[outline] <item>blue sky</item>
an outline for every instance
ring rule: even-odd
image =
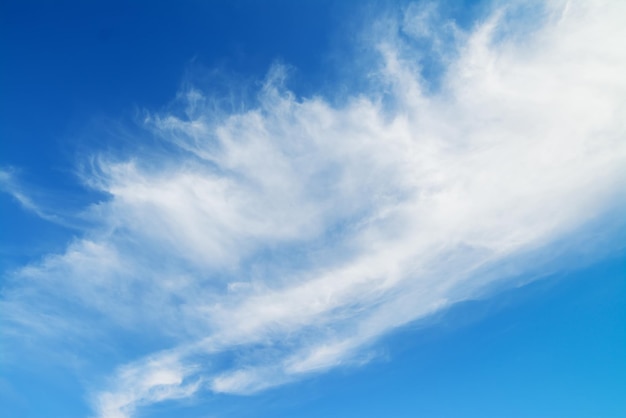
[[[195,2],[1,2],[0,119],[1,296],[0,399],[2,417],[327,417],[620,417],[626,415],[626,307],[624,234],[626,53],[623,48],[625,4],[619,1],[434,2],[280,1]]]

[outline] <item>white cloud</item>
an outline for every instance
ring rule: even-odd
[[[15,171],[13,170],[0,169],[0,191],[1,191],[10,195],[20,204],[22,208],[45,220],[56,223],[62,223],[58,216],[47,213],[37,204],[33,201],[32,197],[25,192],[24,187],[19,184]]]
[[[99,159],[98,170],[84,179],[111,197],[89,211],[102,225],[71,245],[65,254],[51,256],[15,274],[16,284],[4,294],[5,313],[16,327],[27,328],[34,315],[48,315],[63,323],[81,322],[65,311],[67,301],[106,319],[108,324],[138,334],[165,335],[171,348],[120,366],[109,386],[94,397],[99,418],[129,417],[141,405],[193,396],[208,390],[218,393],[251,393],[334,367],[361,362],[366,348],[387,332],[464,299],[478,296],[496,282],[521,274],[539,274],[558,267],[549,259],[562,251],[578,251],[574,243],[564,250],[563,240],[582,234],[591,223],[611,223],[610,211],[622,208],[626,161],[626,50],[622,47],[624,2],[552,2],[544,6],[541,25],[522,33],[510,24],[520,13],[518,9],[499,10],[466,34],[447,21],[446,48],[451,48],[438,89],[427,89],[419,72],[418,52],[389,33],[376,41],[383,59],[374,91],[356,95],[343,106],[333,106],[322,98],[297,99],[281,87],[281,68],[274,69],[260,94],[258,107],[217,118],[196,89],[185,96],[187,112],[150,115],[146,127],[181,150],[152,160],[136,155],[120,163]],[[437,25],[427,21],[438,13],[408,9],[401,28],[407,36],[437,37]],[[233,362],[219,359],[236,351]]]
[[[180,364],[175,357],[162,355],[157,358],[149,358],[132,367],[121,368],[116,378],[115,386],[124,388],[124,391],[102,392],[96,401],[101,416],[113,418],[123,418],[133,413],[138,405],[149,404],[166,400],[185,398],[192,396],[198,389],[200,381],[188,382],[183,377],[190,372],[189,368]]]

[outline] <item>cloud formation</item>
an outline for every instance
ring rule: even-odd
[[[13,284],[4,291],[1,311],[15,334],[83,335],[94,323],[102,327],[101,333],[122,331],[137,338],[160,336],[164,345],[113,370],[108,385],[93,393],[95,412],[99,418],[128,418],[142,405],[194,396],[203,392],[249,394],[335,367],[367,360],[367,349],[384,334],[457,302],[481,295],[496,283],[524,274],[540,274],[555,267],[556,254],[577,250],[579,244],[563,244],[569,237],[580,236],[592,224],[610,223],[612,212],[624,208],[626,153],[626,51],[623,47],[625,4],[619,1],[553,2],[536,6],[541,22],[518,24],[526,16],[517,7],[498,8],[467,32],[439,16],[433,6],[405,8],[402,19],[384,23],[370,40],[382,58],[369,91],[357,92],[341,106],[319,97],[299,98],[283,87],[284,71],[279,65],[271,70],[254,106],[242,112],[217,113],[203,92],[191,88],[180,95],[181,110],[149,114],[144,127],[176,150],[148,157],[139,154],[121,159],[94,158],[94,170],[84,172],[85,183],[111,196],[87,211],[100,224],[72,243],[64,254],[51,255],[14,273]],[[436,85],[424,77],[425,59],[435,61],[443,70]]]

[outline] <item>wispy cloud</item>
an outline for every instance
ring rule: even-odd
[[[72,199],[64,199],[63,196],[52,196],[52,193],[48,191],[43,191],[39,188],[35,188],[22,181],[21,172],[11,167],[7,168],[0,168],[0,192],[10,195],[19,205],[24,210],[48,222],[56,224],[65,228],[82,232],[88,228],[89,220],[84,217],[82,213],[78,213],[70,208],[78,204]]]
[[[56,215],[48,213],[37,204],[33,200],[24,190],[24,187],[20,185],[17,179],[14,170],[0,169],[0,191],[1,191],[10,195],[19,203],[22,208],[45,220],[57,223],[61,220]]]
[[[66,327],[81,326],[80,312],[137,336],[148,334],[164,336],[169,347],[120,366],[110,377],[110,385],[92,395],[99,418],[128,418],[140,406],[165,400],[186,398],[202,392],[249,394],[338,366],[363,361],[370,346],[384,334],[459,301],[478,296],[495,283],[520,274],[538,274],[559,267],[550,258],[558,252],[578,250],[562,243],[570,236],[580,236],[591,223],[612,223],[611,212],[624,207],[626,152],[626,51],[623,47],[625,3],[624,2],[553,2],[539,6],[541,23],[513,25],[525,16],[516,7],[496,10],[480,24],[465,32],[430,9],[407,8],[393,31],[383,30],[372,39],[382,58],[371,90],[355,94],[340,107],[320,97],[299,99],[282,86],[284,74],[279,66],[272,69],[258,97],[258,104],[245,111],[217,116],[201,91],[190,89],[181,95],[182,111],[149,114],[145,127],[179,150],[153,158],[136,155],[120,160],[97,159],[97,169],[85,176],[85,181],[111,198],[89,209],[100,225],[59,255],[50,255],[38,264],[24,267],[4,294],[3,311],[13,326],[35,334],[33,315],[47,315]],[[444,71],[437,87],[427,86],[420,65],[424,59],[412,44],[417,38],[430,40]]]

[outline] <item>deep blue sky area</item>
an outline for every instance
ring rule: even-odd
[[[297,90],[305,94],[312,88],[325,84],[333,72],[326,70],[347,37],[331,35],[341,32],[341,21],[350,2],[314,1],[290,2],[220,1],[187,1],[175,5],[164,2],[1,1],[0,9],[0,44],[2,65],[0,71],[0,132],[1,144],[0,165],[17,170],[21,181],[42,194],[41,199],[59,207],[61,202],[78,207],[102,198],[80,187],[74,172],[80,153],[91,146],[106,150],[109,145],[93,134],[93,125],[115,132],[115,128],[108,125],[119,119],[132,120],[140,109],[158,110],[171,102],[184,82],[193,82],[226,95],[228,88],[219,83],[242,79],[256,88],[274,62],[282,62],[295,68],[294,78],[302,78]],[[2,243],[2,252],[8,255],[2,264],[7,266],[38,256],[37,246],[61,252],[58,236],[65,235],[67,241],[73,237],[73,231],[43,223],[31,214],[21,213],[11,198],[3,195],[0,199],[1,211],[13,221],[4,224],[5,236],[11,238]]]
[[[92,222],[75,215],[92,204],[111,198],[81,185],[77,172],[88,153],[124,147],[144,110],[157,112],[167,107],[184,84],[195,84],[215,95],[226,95],[233,85],[257,90],[271,66],[279,61],[290,68],[288,86],[299,97],[324,96],[330,98],[359,84],[364,74],[351,75],[351,60],[364,46],[360,35],[365,21],[394,3],[326,0],[99,1],[64,1],[0,0],[0,170],[12,173],[12,180],[45,215],[41,217],[19,203],[10,189],[0,195],[0,290],[8,288],[14,272],[51,254],[58,254],[85,235],[82,222]],[[467,301],[388,335],[368,348],[374,355],[369,364],[332,370],[250,396],[212,394],[138,408],[136,418],[195,417],[238,418],[294,417],[303,418],[410,418],[625,418],[626,412],[626,253],[607,250],[608,258],[478,300]],[[118,348],[97,347],[94,357],[110,354],[110,358],[82,360],[79,356],[66,363],[15,357],[13,347],[0,350],[13,353],[0,361],[0,418],[83,418],[93,416],[91,396],[116,366],[151,351],[133,344],[161,344],[154,341],[125,339],[124,330]],[[448,11],[463,27],[470,27],[489,1],[445,2]],[[84,354],[89,349],[70,337],[60,345]],[[96,379],[89,381],[88,370],[99,373]]]

